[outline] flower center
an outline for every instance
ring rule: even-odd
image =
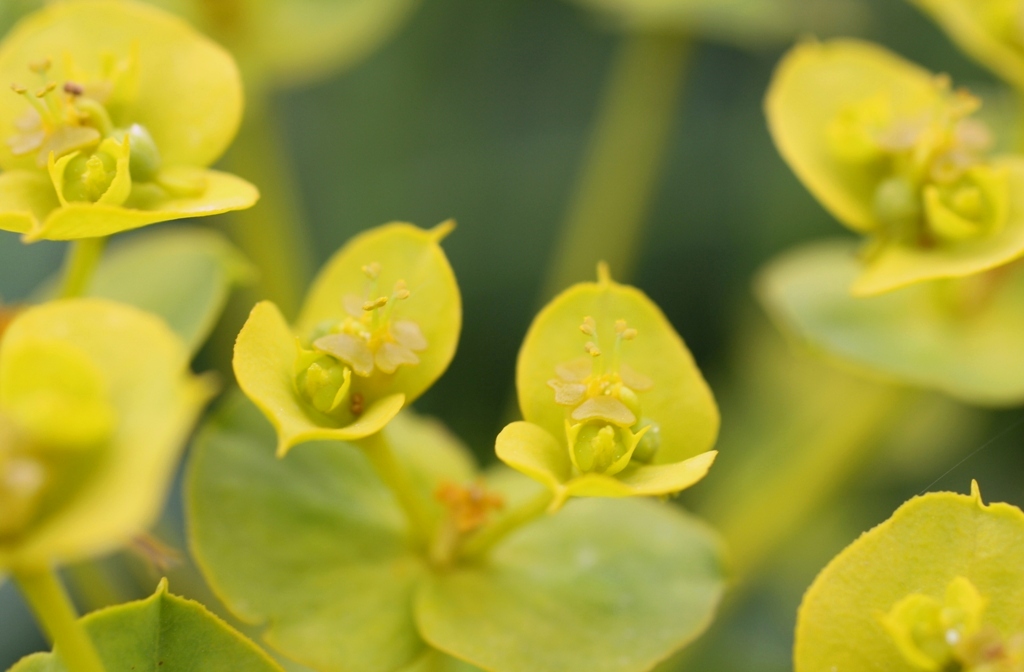
[[[321,412],[332,413],[345,408],[344,402],[351,397],[347,411],[355,415],[362,413],[362,395],[358,392],[359,378],[367,379],[376,374],[393,375],[401,366],[414,366],[421,362],[417,353],[427,349],[428,343],[418,324],[414,320],[396,318],[395,313],[399,305],[410,297],[411,293],[404,280],[397,280],[389,294],[382,295],[379,290],[381,266],[375,262],[362,267],[367,280],[367,288],[363,296],[347,295],[342,299],[347,316],[341,322],[330,322],[319,326],[310,339],[310,350],[301,350],[297,365],[297,385],[301,394]]]
[[[872,232],[882,240],[893,240],[907,245],[926,247],[997,232],[1010,214],[1006,171],[989,165],[987,154],[992,142],[987,126],[971,116],[980,106],[980,100],[962,90],[952,91],[947,76],[935,77],[931,94],[919,99],[901,99],[891,94],[877,94],[845,108],[832,122],[828,130],[830,147],[836,159],[867,169],[873,180],[872,208],[881,228]]]
[[[145,182],[156,181],[162,164],[160,153],[149,131],[140,124],[130,124],[125,128],[116,127],[110,110],[122,107],[132,95],[137,72],[137,49],[122,60],[106,54],[99,77],[91,77],[66,57],[63,70],[67,78],[62,83],[51,79],[52,62],[47,58],[30,64],[29,71],[41,81],[35,89],[15,82],[11,89],[29,103],[29,110],[15,122],[15,134],[6,140],[11,151],[15,156],[34,155],[38,168],[49,168],[56,189],[63,201],[100,202],[114,181],[118,170],[118,153],[126,156],[123,181],[130,187],[131,180]],[[117,194],[118,205],[127,198],[127,187]]]
[[[618,473],[632,461],[649,462],[658,450],[658,426],[642,416],[639,394],[653,388],[653,381],[629,368],[622,360],[623,345],[637,338],[638,332],[621,319],[615,321],[611,347],[603,350],[597,323],[592,316],[586,316],[580,326],[580,331],[587,339],[584,348],[587,356],[556,366],[556,378],[547,381],[555,394],[555,402],[569,409],[566,424],[567,438],[574,465],[582,472]]]
[[[925,594],[912,594],[899,601],[888,613],[881,617],[882,624],[906,661],[917,669],[941,672],[1024,672],[1024,634],[1007,638],[983,619],[987,602],[969,580],[963,577],[957,577],[948,585],[943,600]]]

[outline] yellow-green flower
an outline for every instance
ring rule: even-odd
[[[559,507],[569,496],[609,496],[658,495],[678,492],[703,478],[717,454],[708,450],[716,440],[719,418],[714,399],[684,343],[655,304],[637,289],[613,282],[602,264],[597,283],[578,283],[558,296],[536,316],[520,351],[517,367],[517,390],[524,421],[510,424],[497,436],[497,456],[509,465],[548,486],[556,496],[552,507]]]
[[[220,156],[236,133],[243,107],[240,77],[231,56],[178,19],[159,10],[127,0],[86,0],[53,4],[23,19],[0,44],[0,81],[12,84],[12,90],[0,107],[0,229],[22,233],[26,240],[53,239],[61,240],[103,236],[157,222],[213,214],[250,207],[259,198],[255,187],[239,178],[205,168]]]
[[[822,670],[909,672],[1021,672],[1024,668],[1024,569],[1024,513],[1016,507],[1000,503],[984,505],[975,482],[970,497],[944,491],[914,498],[899,508],[890,519],[863,535],[829,563],[803,597],[796,631],[795,672],[818,672]]]
[[[189,351],[160,319],[129,306],[99,299],[76,299],[45,304],[19,313],[0,339],[0,570],[74,560],[113,549],[146,529],[158,515],[184,441],[211,391],[209,383],[188,371]]]
[[[932,16],[947,32],[960,48],[1008,82],[1024,90],[1024,3],[1019,0],[911,0]]]
[[[355,237],[325,265],[312,287],[293,332],[273,302],[257,303],[236,341],[233,366],[240,387],[271,421],[279,434],[278,454],[282,456],[294,445],[313,440],[355,440],[376,433],[406,405],[423,393],[445,371],[454,354],[461,325],[461,299],[452,270],[439,244],[455,225],[449,221],[427,231],[405,223],[387,224]]]
[[[973,275],[1007,263],[1024,254],[1024,160],[1018,157],[989,157],[991,137],[987,128],[973,116],[981,102],[965,91],[953,89],[947,76],[934,75],[878,46],[854,40],[803,43],[787,53],[776,71],[765,102],[769,126],[778,149],[804,184],[839,221],[870,239],[862,254],[863,270],[851,288],[854,295],[874,295],[921,281]]]

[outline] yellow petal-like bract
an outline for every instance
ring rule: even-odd
[[[620,496],[666,494],[687,488],[705,475],[716,455],[710,450],[718,433],[719,415],[711,393],[682,340],[655,304],[637,289],[613,282],[602,266],[598,283],[579,283],[558,296],[536,316],[520,351],[517,367],[517,389],[524,422],[509,424],[497,439],[497,454],[503,461],[554,489],[557,502],[569,496]]]
[[[314,440],[355,440],[376,433],[405,406],[423,393],[444,372],[453,357],[461,328],[461,297],[451,268],[439,242],[452,228],[448,222],[428,231],[404,223],[391,223],[356,236],[327,263],[313,284],[293,332],[275,305],[266,302],[256,305],[236,341],[233,366],[240,386],[277,428],[280,456],[299,443]]]
[[[899,508],[892,517],[851,544],[821,572],[805,595],[799,612],[795,651],[795,672],[817,672],[834,669],[849,672],[914,672],[926,670],[1020,670],[1024,627],[1024,615],[1020,607],[1024,594],[1024,512],[1009,504],[983,504],[975,483],[971,496],[942,492],[916,497]]]

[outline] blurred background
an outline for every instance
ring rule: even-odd
[[[679,74],[680,90],[631,280],[659,304],[688,344],[719,400],[723,419],[719,461],[708,478],[678,501],[720,527],[734,555],[735,589],[708,634],[664,669],[770,671],[791,670],[792,633],[801,594],[828,560],[859,534],[888,517],[900,503],[926,489],[968,490],[971,478],[978,478],[985,499],[1022,505],[1024,415],[1019,410],[985,411],[859,377],[797,353],[768,323],[750,292],[756,270],[773,256],[804,241],[845,234],[805,190],[774,151],[760,106],[773,66],[788,45],[803,34],[863,36],[979,92],[995,119],[1014,115],[1017,102],[989,74],[962,56],[940,31],[911,5],[895,0],[863,0],[771,44],[705,38],[692,31],[693,52]],[[273,183],[251,176],[267,198],[282,185],[308,229],[309,274],[355,232],[395,219],[427,226],[455,217],[459,229],[444,243],[464,294],[465,324],[457,357],[444,377],[416,406],[441,418],[488,464],[493,462],[493,437],[511,417],[515,353],[537,307],[565,214],[587,147],[622,31],[590,8],[557,0],[424,0],[372,47],[312,78],[293,72],[266,77],[252,64],[252,109],[276,131],[276,152],[260,167]],[[20,302],[59,267],[64,245],[47,242],[24,246],[14,234],[0,234],[0,299]],[[11,584],[0,585],[0,669],[44,645]],[[105,570],[118,576],[119,595],[78,595],[89,606],[150,593],[156,580],[143,563],[128,555],[110,559]],[[224,367],[224,351],[253,301],[252,291],[229,310],[196,368]],[[175,591],[212,601],[186,562],[170,578]],[[4,31],[39,0],[0,0],[0,30]],[[182,550],[176,495],[158,535]]]

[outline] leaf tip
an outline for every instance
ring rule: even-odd
[[[451,233],[457,226],[455,219],[450,218],[439,224],[429,230],[433,242],[439,243]]]

